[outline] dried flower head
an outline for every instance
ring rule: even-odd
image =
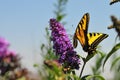
[[[108,29],[115,29],[117,33],[117,35],[116,39],[119,37],[120,40],[120,20],[118,20],[113,14],[111,17],[112,25],[108,26]]]

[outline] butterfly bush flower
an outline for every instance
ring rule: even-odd
[[[9,47],[10,43],[5,39],[2,37],[0,37],[0,75],[3,75],[7,72],[14,69],[19,66],[19,56],[17,56],[16,52],[9,49]]]
[[[66,33],[66,29],[65,31],[64,26],[57,21],[55,20],[57,19],[50,19],[50,28],[52,32],[51,33],[53,44],[53,48],[56,54],[57,55],[61,56],[59,58],[59,62],[63,64],[68,64],[64,67],[70,67],[72,69],[79,69],[79,65],[80,63],[79,57],[74,50],[69,38],[68,39],[68,35]]]
[[[4,55],[5,55],[6,52],[8,47],[9,47],[9,42],[5,39],[2,37],[0,37],[0,57]]]

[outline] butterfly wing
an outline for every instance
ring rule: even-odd
[[[87,39],[88,41],[87,36],[87,34],[89,21],[89,14],[87,13],[85,14],[84,15],[77,26],[73,39],[73,44],[74,48],[76,48],[78,43],[77,40],[79,40],[80,44],[81,42],[82,47],[86,46],[88,43]]]
[[[104,39],[108,37],[108,35],[107,34],[99,33],[88,33],[87,35],[88,39],[89,51],[94,50],[99,43]]]
[[[73,38],[73,47],[76,48],[78,44],[78,42],[76,38],[76,35],[74,35]]]

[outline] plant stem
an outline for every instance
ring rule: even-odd
[[[82,74],[86,64],[86,62],[85,60],[82,68],[82,69],[80,73],[79,78],[81,78]]]

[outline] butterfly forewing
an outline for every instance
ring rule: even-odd
[[[73,40],[73,44],[74,48],[76,48],[78,44],[78,43],[77,39],[74,34]]]
[[[74,38],[73,43],[74,47],[76,48],[77,47],[76,42],[76,40],[74,39],[78,39],[82,46],[83,47],[87,44],[88,44],[86,40],[87,40],[87,33],[89,20],[89,14],[87,12],[82,18],[79,23],[77,27],[75,32],[74,36],[73,40]]]
[[[87,13],[85,14],[84,15],[80,21],[77,27],[78,27],[86,32],[88,31],[89,18],[89,14]]]

